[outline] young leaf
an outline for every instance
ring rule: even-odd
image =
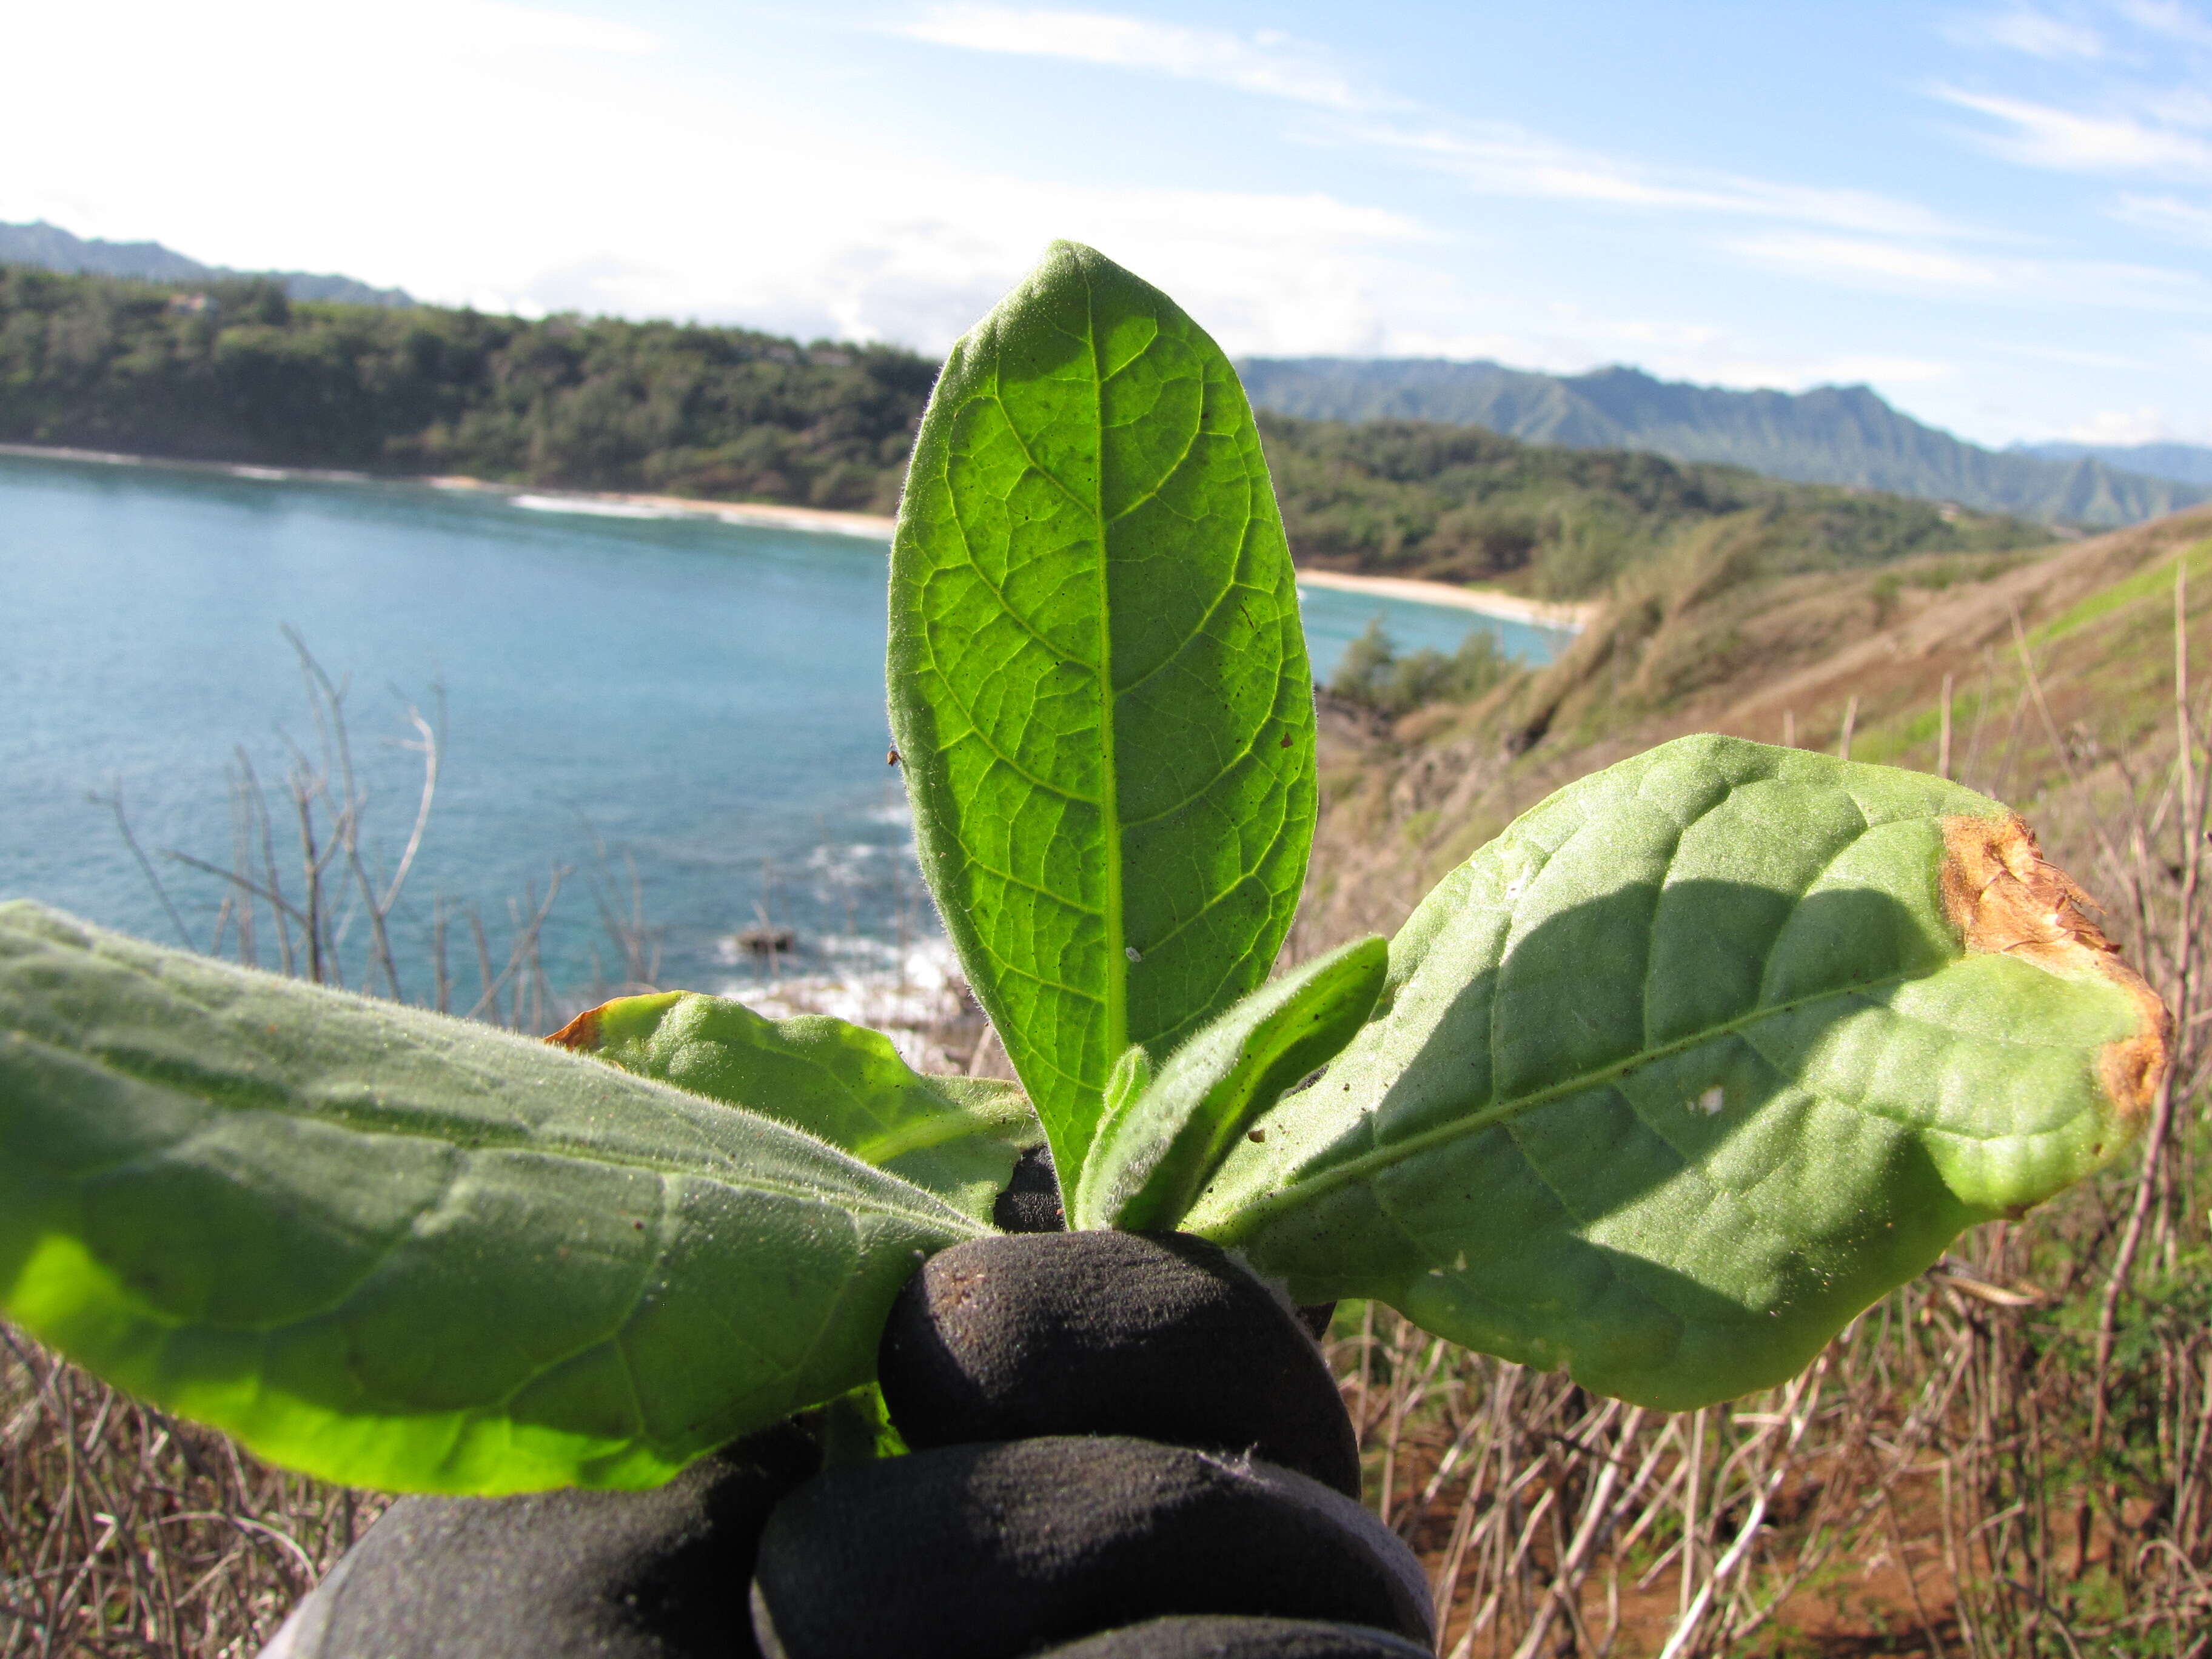
[[[1158,1059],[1263,979],[1292,918],[1316,812],[1313,702],[1291,568],[1255,425],[1231,367],[1212,341],[1164,295],[1091,250],[1061,242],[1015,292],[953,348],[918,435],[892,555],[889,668],[892,726],[912,797],[923,868],[969,977],[1042,1117],[1064,1187],[1070,1192],[1092,1137],[1109,1070],[1133,1043]]]
[[[1104,1121],[1078,1187],[1074,1226],[1139,1231],[1174,1229],[1238,1136],[1286,1091],[1341,1050],[1367,1019],[1383,983],[1389,952],[1379,935],[1340,948],[1246,996],[1171,1055],[1152,1082]]]
[[[972,1218],[986,1224],[1021,1152],[1043,1139],[1042,1129],[1018,1087],[995,1080],[927,1076],[913,1072],[884,1034],[826,1016],[772,1021],[738,1002],[689,992],[621,998],[585,1012],[549,1040],[711,1099],[785,1121],[941,1197]]]
[[[2166,1012],[2081,915],[2077,890],[2040,859],[2025,824],[1996,803],[1928,776],[1710,735],[1681,738],[1573,784],[1530,811],[1438,885],[1393,945],[1394,1000],[1310,1089],[1264,1117],[1265,1144],[1238,1143],[1184,1226],[1236,1246],[1302,1301],[1372,1295],[1438,1334],[1534,1366],[1565,1365],[1589,1389],[1668,1408],[1695,1407],[1782,1381],[1872,1299],[1928,1267],[1963,1227],[2028,1207],[2113,1158],[2136,1133],[2166,1065]]]
[[[783,1125],[491,1029],[162,951],[22,902],[0,906],[0,1309],[35,1334],[140,1398],[229,1431],[264,1457],[328,1479],[386,1489],[496,1493],[568,1485],[648,1486],[714,1446],[867,1382],[887,1307],[921,1255],[983,1231],[937,1199]]]

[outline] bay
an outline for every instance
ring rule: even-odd
[[[405,484],[241,476],[210,470],[0,458],[0,896],[32,896],[154,939],[178,934],[98,794],[117,791],[198,946],[209,944],[225,884],[164,856],[171,849],[232,867],[234,777],[243,754],[270,800],[270,842],[291,890],[300,886],[297,823],[283,797],[289,772],[325,763],[289,628],[343,686],[352,757],[368,802],[362,839],[373,876],[387,877],[414,818],[422,775],[406,708],[445,722],[442,778],[421,853],[393,921],[409,998],[428,996],[434,914],[443,907],[457,1003],[477,993],[471,909],[502,962],[511,914],[566,871],[544,940],[547,975],[572,1004],[623,977],[596,902],[639,903],[654,931],[660,983],[738,992],[763,972],[732,936],[763,923],[794,933],[802,951],[789,970],[929,980],[944,953],[914,866],[902,790],[887,760],[883,694],[885,549],[874,540],[702,521],[532,510],[501,496]],[[1303,597],[1317,673],[1376,615],[1401,648],[1455,648],[1472,625],[1494,629],[1511,655],[1547,659],[1553,635],[1460,611],[1310,589]],[[368,941],[356,915],[341,961],[356,981]]]

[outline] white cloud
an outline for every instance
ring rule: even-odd
[[[2212,246],[2212,206],[2170,197],[2148,197],[2123,194],[2111,210],[2116,219],[2178,240]]]
[[[2197,46],[2212,46],[2212,26],[2179,0],[2118,0],[2117,9],[2136,25],[2177,41]]]
[[[1972,93],[1954,88],[1939,88],[1936,96],[2003,123],[2013,129],[2008,135],[1990,140],[1991,146],[2010,159],[2033,166],[2067,171],[2142,172],[2212,177],[2212,144],[2191,135],[2147,124],[2129,116],[2089,114],[2019,99]]]
[[[1991,349],[2014,357],[2081,367],[2120,374],[2138,374],[2152,370],[2154,366],[2140,358],[2111,351],[2064,347],[2044,343],[2025,343],[2014,340],[1994,343]]]
[[[2102,445],[2130,446],[2173,439],[2178,435],[2173,422],[2166,411],[2151,406],[2131,410],[2100,410],[2069,428],[2063,435],[2072,441]]]
[[[1892,234],[1942,234],[1949,228],[1940,217],[1919,205],[1869,191],[1784,184],[1729,174],[1656,170],[1574,148],[1502,123],[1468,131],[1364,126],[1352,132],[1359,141],[1423,159],[1483,193],[1639,208],[1666,209],[1810,222],[1841,228]]]
[[[2002,287],[2002,277],[1995,264],[1942,251],[1856,238],[1794,233],[1779,233],[1735,240],[1729,245],[1734,252],[1771,266],[1820,276],[1871,278],[1914,288],[1960,290],[1986,290]]]
[[[2157,443],[2212,445],[2212,422],[2185,418],[2168,407],[2148,404],[2127,409],[2101,409],[2057,430],[2057,436],[2075,442],[2124,447]]]
[[[444,10],[439,27],[452,43],[465,42],[480,49],[510,50],[544,49],[636,55],[657,52],[661,45],[658,36],[618,22],[501,3],[498,0],[459,0]]]
[[[1247,35],[1103,13],[1020,8],[975,0],[955,0],[931,7],[915,21],[893,26],[890,32],[936,44],[1012,55],[1052,58],[1151,71],[1225,85],[1240,90],[1341,110],[1360,109],[1370,103],[1330,62],[1322,49],[1270,29]]]
[[[1731,252],[1771,268],[1847,285],[2020,302],[2169,312],[2212,311],[2212,284],[2196,273],[2114,262],[1999,258],[1858,238],[1800,233],[1775,233],[1737,240],[1729,245]]]
[[[1817,361],[1802,371],[1820,383],[1875,383],[1892,385],[1921,385],[1953,380],[1960,373],[1956,363],[1929,359],[1879,355],[1848,355]]]
[[[789,332],[888,339],[939,350],[969,325],[1060,235],[1091,242],[1172,292],[1233,350],[1374,350],[1390,307],[1380,265],[1431,234],[1412,217],[1316,191],[1105,188],[967,166],[890,142],[848,110],[730,97],[726,79],[687,81],[625,35],[571,32],[543,12],[474,0],[387,0],[388,27],[357,32],[345,16],[267,0],[219,0],[220,21],[147,1],[125,17],[50,6],[18,22],[10,42],[27,61],[103,63],[98,82],[27,76],[0,104],[0,154],[40,156],[36,179],[0,171],[0,220],[46,215],[80,234],[156,239],[214,264],[341,270],[434,301],[714,319]],[[251,188],[206,156],[252,155]],[[151,135],[189,131],[192,142],[161,151]],[[63,148],[40,138],[64,129],[76,136]]]
[[[1955,20],[1947,26],[1944,33],[1964,45],[1997,46],[2049,60],[2094,60],[2106,56],[2106,43],[2094,29],[2053,18],[2044,13],[2023,8],[2004,12],[1984,14]]]

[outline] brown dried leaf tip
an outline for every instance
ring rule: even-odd
[[[2100,1057],[2100,1077],[2122,1123],[2131,1131],[2141,1127],[2169,1064],[2170,1015],[2157,994],[2118,954],[2117,948],[2086,915],[2094,902],[2065,872],[2043,859],[2033,832],[2023,819],[2010,814],[2002,817],[1951,817],[1941,821],[1947,850],[1940,877],[1943,905],[1968,951],[2018,956],[2063,977],[2100,976],[2128,993],[2139,1010],[2136,1031],[2106,1046]]]
[[[547,1043],[561,1046],[580,1053],[595,1052],[599,1045],[599,1030],[604,1005],[584,1011],[558,1030],[542,1039]]]

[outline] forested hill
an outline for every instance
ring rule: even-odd
[[[346,469],[396,476],[456,474],[543,487],[635,491],[887,512],[895,507],[911,436],[938,370],[934,361],[896,348],[801,343],[740,329],[565,317],[532,320],[416,305],[404,309],[297,302],[266,279],[167,286],[0,265],[0,441],[200,460]],[[1733,467],[1681,465],[1652,454],[1531,446],[1473,428],[1394,422],[1350,425],[1263,416],[1262,428],[1294,552],[1302,561],[1343,568],[1488,582],[1553,599],[1598,592],[1619,570],[1724,530],[1734,561],[1794,569],[1866,565],[1917,552],[1997,550],[2044,539],[2028,523],[1863,491],[1781,483]]]
[[[1571,377],[1539,374],[1481,362],[1310,358],[1249,360],[1238,366],[1255,404],[1293,416],[1335,420],[1408,419],[1474,424],[1536,443],[1650,451],[1679,460],[1741,465],[1775,477],[1883,489],[2058,523],[2101,526],[2130,524],[2212,499],[2212,488],[2121,470],[2095,453],[2056,458],[1976,447],[1902,415],[1867,386],[1823,386],[1804,393],[1735,390],[1660,380],[1638,369],[1613,367]]]
[[[194,283],[258,277],[278,283],[289,298],[398,307],[416,303],[403,289],[378,288],[343,275],[295,271],[246,272],[208,265],[155,241],[120,242],[82,238],[42,220],[27,223],[0,223],[0,263],[28,264],[68,273],[84,273],[169,283]]]
[[[935,362],[897,349],[800,343],[744,330],[562,317],[532,320],[418,305],[404,309],[296,302],[265,279],[170,287],[0,265],[0,441],[78,447],[182,459],[349,469],[399,475],[457,474],[550,486],[632,490],[888,512],[895,505],[910,434],[938,372]]]

